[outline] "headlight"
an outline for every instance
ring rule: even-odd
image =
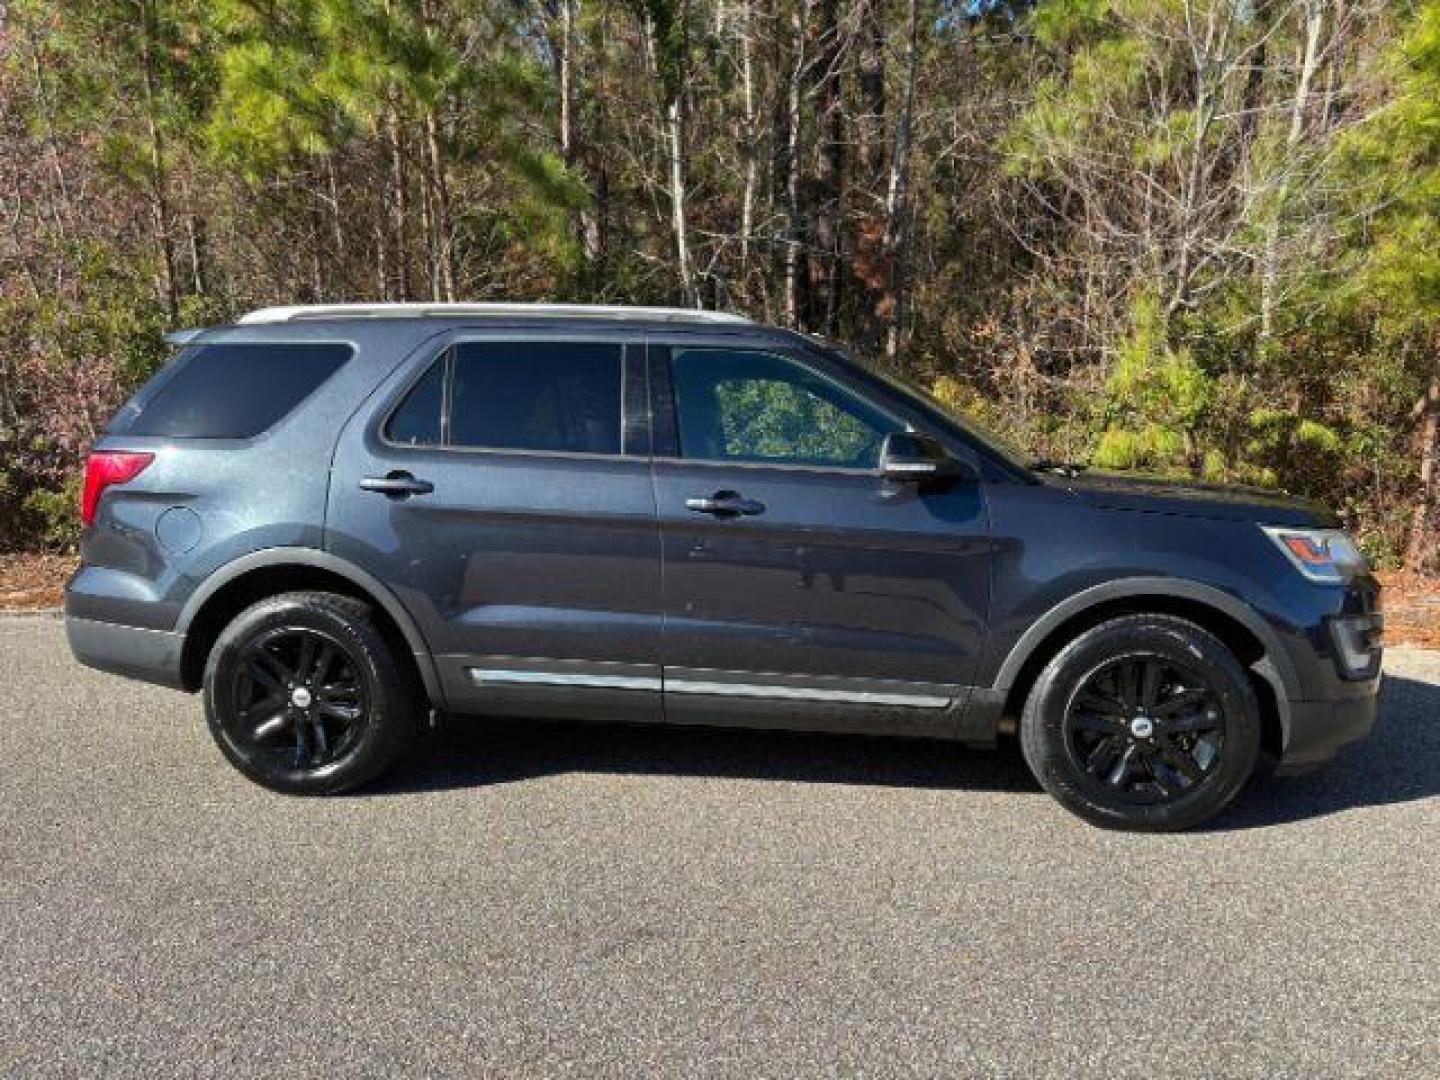
[[[1367,569],[1365,559],[1349,536],[1341,529],[1306,529],[1262,526],[1262,530],[1277,546],[1303,575],[1313,581],[1329,583],[1342,582],[1353,573]]]

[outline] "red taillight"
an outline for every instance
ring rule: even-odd
[[[146,468],[154,460],[154,454],[145,452],[112,451],[90,453],[87,459],[80,509],[81,523],[87,527],[92,525],[100,496],[109,486],[130,481]]]

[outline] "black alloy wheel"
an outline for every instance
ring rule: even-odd
[[[1026,759],[1040,784],[1068,809],[1097,826],[1144,831],[1174,831],[1189,828],[1213,816],[1235,797],[1254,772],[1259,759],[1264,721],[1252,677],[1228,646],[1204,627],[1168,613],[1123,615],[1077,633],[1043,666],[1029,692],[1020,721],[1020,742]]]
[[[235,666],[230,686],[230,707],[222,724],[235,745],[244,755],[272,768],[317,771],[343,758],[357,744],[368,718],[368,701],[355,664],[343,644],[324,632],[299,626],[282,626],[267,631],[245,644],[240,663]]]
[[[352,789],[373,779],[399,756],[418,724],[424,698],[414,666],[381,627],[371,606],[356,598],[316,591],[286,593],[262,600],[237,615],[221,634],[208,656],[204,680],[206,715],[211,734],[231,764],[256,783],[291,794],[328,794]]]
[[[1157,655],[1139,654],[1104,663],[1084,680],[1069,704],[1064,724],[1067,751],[1084,774],[1123,800],[1145,805],[1179,798],[1215,775],[1224,750],[1225,722],[1220,698],[1203,676]]]

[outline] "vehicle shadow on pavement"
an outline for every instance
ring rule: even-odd
[[[1262,778],[1251,784],[1233,805],[1204,828],[1221,831],[1264,827],[1324,816],[1356,808],[1411,802],[1440,796],[1440,684],[1387,675],[1377,724],[1369,737],[1342,751],[1333,765],[1306,776]]]
[[[975,751],[941,741],[870,738],[810,733],[764,732],[694,728],[586,725],[559,721],[492,721],[455,718],[421,737],[403,762],[357,795],[384,795],[506,783],[567,772],[710,777],[820,783],[1029,792],[1040,792],[1013,742],[993,752]]]
[[[583,724],[558,721],[492,721],[455,718],[424,734],[401,765],[356,795],[379,796],[501,784],[569,772],[710,777],[984,791],[1040,792],[1012,739],[990,753],[941,742],[816,734]],[[1391,676],[1386,680],[1380,717],[1371,736],[1345,751],[1330,767],[1302,777],[1263,777],[1251,784],[1231,806],[1204,829],[1226,831],[1281,825],[1367,806],[1409,802],[1440,796],[1440,685]]]

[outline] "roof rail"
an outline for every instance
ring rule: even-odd
[[[340,304],[268,307],[250,311],[237,321],[242,324],[254,324],[312,320],[363,318],[508,317],[536,316],[581,319],[645,319],[676,323],[721,324],[750,323],[749,318],[735,313],[683,308],[604,305],[530,303],[344,303]]]

